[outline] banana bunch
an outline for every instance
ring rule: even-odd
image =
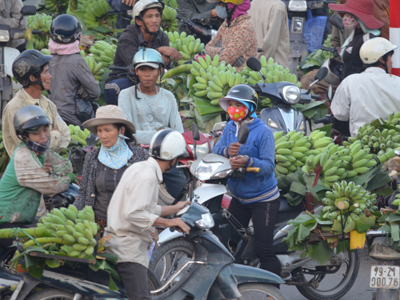
[[[325,196],[322,200],[322,202],[325,206],[322,210],[322,217],[327,220],[335,221],[334,225],[331,230],[338,234],[343,232],[346,233],[356,229],[356,223],[367,209],[371,212],[379,210],[376,204],[376,194],[372,194],[368,191],[362,188],[361,185],[357,185],[353,182],[348,182],[344,180],[340,182],[335,182],[332,186],[332,190],[326,192]]]
[[[165,5],[166,6],[170,6],[175,9],[177,9],[178,6],[176,0],[165,0],[163,1]]]
[[[195,40],[195,37],[191,35],[187,35],[185,31],[180,34],[176,31],[172,32],[168,32],[167,34],[169,38],[169,45],[179,51],[183,57],[183,60],[178,60],[178,65],[185,63],[188,60],[194,59],[195,55],[198,54],[204,50],[204,45],[199,38]]]
[[[51,55],[50,51],[48,51],[50,50],[46,48],[42,48],[40,51],[44,54],[47,55]]]
[[[108,44],[107,42],[100,40],[101,41],[97,41],[89,48],[89,52],[91,52],[92,53],[94,58],[97,63],[101,63],[103,67],[107,68],[111,65],[113,64],[115,54],[117,46],[113,44]]]
[[[177,13],[176,9],[173,8],[169,6],[165,6],[163,11],[161,25],[161,29],[165,32],[174,32],[178,30],[178,22],[176,18]]]
[[[284,67],[274,62],[273,58],[271,57],[267,60],[265,56],[261,56],[260,60],[261,64],[261,68],[260,72],[266,77],[265,83],[273,83],[281,81],[285,81],[293,83],[300,87],[301,83],[297,81],[297,76],[290,73],[290,69]],[[261,74],[252,70],[246,66],[240,72],[241,74],[246,76],[248,83],[253,85],[257,83],[263,83],[264,81]]]
[[[76,207],[70,204],[68,208],[63,207],[59,209],[57,208],[53,209],[50,213],[40,219],[38,224],[38,228],[46,228],[48,234],[55,238],[61,238],[61,242],[56,244],[62,244],[59,249],[62,254],[71,257],[86,258],[91,256],[94,251],[94,247],[97,243],[94,237],[97,236],[98,226],[94,219],[95,215],[91,207],[87,206],[79,212]]]
[[[400,206],[400,193],[398,193],[395,198],[395,200],[390,204],[396,206]],[[400,214],[400,210],[399,209],[396,213]],[[397,189],[398,188],[399,191],[400,185],[398,185]]]
[[[333,139],[330,137],[326,136],[326,132],[318,130],[314,130],[310,135],[309,137],[312,145],[312,149],[319,150],[317,151],[322,152],[325,148],[327,146],[332,143],[333,143]]]
[[[66,13],[69,3],[69,1],[67,0],[43,0],[43,3],[45,7],[45,9],[53,13],[59,14],[63,14]]]
[[[84,58],[89,67],[89,68],[91,72],[94,76],[97,81],[101,81],[101,78],[104,72],[103,65],[99,62],[100,63],[96,63],[96,60],[91,56],[85,56]]]
[[[50,27],[52,22],[52,20],[51,16],[44,14],[37,14],[32,16],[28,16],[28,23],[27,27],[33,30],[41,30],[43,34],[32,34],[30,41],[32,41],[34,49],[40,50],[48,46],[49,38]]]
[[[87,129],[86,128],[83,130],[78,126],[77,125],[75,126],[71,124],[68,125],[70,132],[71,137],[71,141],[70,145],[79,145],[86,146],[87,144],[86,140],[88,136],[90,133],[91,132]]]
[[[87,1],[82,2],[81,10],[83,8],[85,12],[83,16],[83,20],[85,25],[90,29],[93,29],[103,24],[103,19],[107,19],[107,14],[108,12],[111,8],[107,2],[106,0],[90,1],[91,0]]]

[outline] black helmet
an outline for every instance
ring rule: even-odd
[[[228,91],[227,95],[223,98],[219,99],[219,104],[224,111],[227,111],[228,105],[229,100],[234,100],[240,102],[248,107],[249,111],[249,117],[256,111],[258,102],[258,96],[255,90],[249,86],[244,84],[240,84],[233,87]]]
[[[16,112],[14,116],[14,127],[17,135],[23,135],[27,133],[37,131],[40,126],[47,125],[51,123],[43,109],[38,106],[34,105],[29,105],[23,107]]]
[[[55,18],[52,23],[50,29],[50,36],[53,41],[57,43],[64,44],[68,44],[73,42],[79,39],[82,31],[82,28],[78,20],[74,16],[67,14],[63,14]]]
[[[13,63],[12,67],[12,71],[14,76],[19,83],[24,87],[26,87],[32,84],[40,84],[44,90],[40,77],[40,73],[42,72],[44,66],[47,65],[52,57],[51,55],[45,55],[37,50],[26,50],[17,57]],[[34,82],[30,81],[30,75],[34,75],[38,80]]]

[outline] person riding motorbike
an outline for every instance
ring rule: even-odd
[[[218,17],[225,20],[218,30],[217,34],[213,38],[205,47],[205,54],[209,54],[212,59],[215,55],[219,55],[220,60],[232,65],[239,71],[245,66],[245,63],[249,57],[256,56],[257,52],[257,39],[254,25],[248,12],[250,8],[251,4],[250,0],[206,0],[210,3],[218,3],[216,10]]]
[[[397,46],[392,44],[388,40],[378,37],[366,41],[361,47],[359,56],[367,68],[363,73],[350,75],[340,84],[333,99],[331,107],[332,112],[335,118],[340,121],[349,121],[349,128],[352,137],[356,136],[359,128],[365,124],[380,118],[386,119],[390,113],[400,110],[400,103],[399,99],[400,91],[400,77],[390,75],[392,67],[392,56]]]
[[[20,12],[23,6],[22,0],[0,0],[0,24],[8,25],[14,29],[18,28],[25,29],[27,26],[27,18],[22,16]],[[17,48],[22,53],[26,48],[25,39],[17,39],[9,42],[7,44],[8,47]]]
[[[152,138],[160,128],[168,127],[176,130],[182,134],[184,131],[181,119],[175,97],[171,92],[157,86],[157,82],[163,71],[164,63],[161,54],[156,50],[149,48],[145,48],[139,50],[135,55],[132,62],[140,82],[134,86],[126,89],[121,92],[119,96],[119,106],[122,110],[129,121],[136,125],[136,131],[135,136],[139,144],[149,144]],[[185,176],[177,168],[173,168],[169,173],[164,174],[164,181],[168,192],[174,199],[178,198],[186,184]]]
[[[218,28],[220,25],[216,11],[216,3],[209,3],[205,0],[177,0],[177,15],[182,18],[187,19],[204,26],[209,26]],[[188,33],[188,34],[192,34],[192,31],[188,28],[186,24],[178,20],[180,32],[184,31]]]
[[[13,125],[15,133],[20,141],[18,146],[11,157],[11,159],[0,181],[0,228],[23,227],[34,222],[38,207],[43,198],[43,194],[51,196],[62,192],[68,189],[70,182],[75,180],[72,171],[72,167],[70,161],[60,156],[49,148],[50,142],[50,121],[43,109],[35,105],[28,105],[21,108],[15,113]],[[2,247],[6,244],[10,245],[13,241],[0,239]]]
[[[107,0],[108,3],[113,10],[117,12],[127,12],[132,9],[134,4],[135,4],[136,0],[130,0],[123,2],[125,1],[119,0]],[[116,29],[124,29],[131,24],[131,19],[125,17],[120,14],[118,14],[116,24]]]
[[[243,178],[229,178],[227,185],[233,197],[228,210],[239,223],[246,228],[251,218],[254,226],[255,248],[261,263],[261,268],[280,275],[281,265],[273,250],[273,242],[274,228],[280,205],[279,191],[274,171],[275,167],[274,155],[275,147],[274,137],[271,130],[257,117],[256,112],[258,100],[257,93],[249,86],[240,84],[230,89],[227,95],[219,100],[221,108],[229,114],[230,120],[224,129],[221,138],[213,148],[212,152],[229,158],[233,170],[243,167],[260,167],[260,173],[246,173]],[[249,134],[245,144],[238,143],[238,131],[241,126],[248,126]]]
[[[114,66],[121,67],[126,67],[131,65],[133,58],[141,47],[147,47],[155,49],[163,55],[165,65],[168,65],[171,59],[175,61],[183,56],[177,50],[169,46],[169,38],[164,32],[160,31],[161,20],[164,4],[156,0],[138,0],[133,8],[133,16],[135,23],[127,27],[120,37],[118,41],[116,53],[114,59]],[[122,74],[126,71],[114,69],[110,74],[106,81],[104,92],[105,99],[108,104],[118,104],[118,96],[121,90],[128,88],[136,83],[129,78],[127,74]]]
[[[76,101],[76,97],[85,98],[91,102],[100,96],[100,88],[83,57],[80,54],[79,43],[82,31],[82,28],[79,22],[74,16],[67,14],[63,14],[55,18],[52,23],[50,29],[50,39],[48,44],[49,50],[53,57],[49,63],[49,71],[52,75],[52,82],[49,97],[56,105],[59,114],[66,123],[81,126],[84,119],[77,117]]]
[[[108,208],[108,225],[104,235],[111,235],[111,239],[107,242],[106,247],[112,252],[119,256],[117,269],[130,300],[140,300],[151,299],[148,289],[147,270],[149,261],[147,250],[153,241],[150,234],[155,231],[154,226],[170,227],[175,226],[188,233],[190,229],[180,218],[168,219],[163,217],[177,212],[190,202],[183,201],[171,206],[157,206],[159,186],[163,179],[162,173],[167,172],[175,166],[181,156],[186,153],[186,143],[181,133],[171,129],[165,129],[156,133],[151,140],[149,152],[151,157],[146,161],[136,163],[127,169],[114,193]]]

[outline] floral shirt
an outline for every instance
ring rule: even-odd
[[[237,71],[240,71],[245,65],[245,61],[250,57],[257,55],[257,41],[255,28],[250,15],[242,15],[233,20],[228,28],[226,19],[222,25],[221,25],[217,33],[211,41],[205,46],[205,53],[211,56],[211,58],[218,54],[220,58],[220,61],[224,61],[228,64],[234,65],[235,61],[241,56],[244,58],[244,62],[240,67],[235,66]]]

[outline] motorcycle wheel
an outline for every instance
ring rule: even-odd
[[[35,293],[31,296],[26,299],[27,300],[73,300],[74,296],[74,294],[51,288],[52,289],[45,289]]]
[[[149,269],[153,271],[158,279],[159,279],[163,285],[183,264],[185,262],[194,258],[194,249],[193,245],[189,242],[185,240],[181,239],[177,239],[168,242],[155,249],[151,257],[149,265]]]
[[[311,286],[296,286],[299,292],[305,297],[310,300],[334,300],[342,298],[350,289],[353,285],[359,272],[360,262],[358,250],[344,253],[345,257],[340,267],[334,267],[330,270],[327,270],[331,273],[326,273],[326,267],[317,267],[313,270],[324,272],[325,268],[325,274],[316,275],[316,279],[318,286],[315,288]],[[313,275],[305,275],[303,270],[303,276],[305,281],[311,282],[313,278]],[[323,281],[324,277],[328,280]],[[333,282],[335,282],[333,287],[332,288]]]
[[[238,299],[243,300],[263,299],[274,300],[289,300],[289,298],[285,295],[277,288],[273,286],[268,284],[258,283],[246,283],[245,284],[241,284],[238,288],[242,296]]]

